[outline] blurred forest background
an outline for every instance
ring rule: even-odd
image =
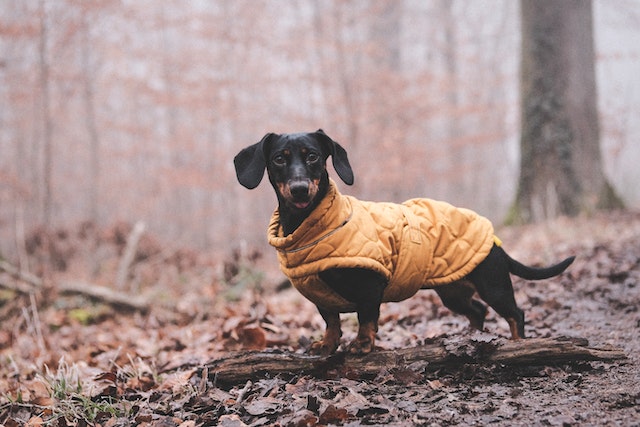
[[[11,259],[19,252],[30,230],[40,227],[76,227],[82,223],[106,227],[116,223],[143,221],[151,233],[185,246],[225,253],[240,246],[265,247],[265,229],[276,201],[267,183],[251,193],[237,184],[231,159],[238,151],[270,132],[310,131],[321,128],[348,149],[357,182],[348,192],[364,199],[399,201],[419,196],[441,199],[474,209],[496,221],[502,221],[515,196],[519,164],[519,64],[520,42],[519,3],[511,0],[463,1],[436,0],[270,1],[35,0],[23,1],[0,0],[0,255]],[[602,153],[607,177],[628,206],[640,207],[640,119],[640,0],[595,0],[594,23]]]

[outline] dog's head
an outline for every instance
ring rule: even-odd
[[[270,133],[264,136],[259,142],[244,149],[234,157],[234,163],[238,180],[246,188],[253,189],[259,185],[266,169],[270,180],[278,195],[279,200],[293,211],[305,211],[312,206],[323,185],[329,183],[326,168],[326,160],[331,155],[334,168],[341,179],[348,185],[353,185],[354,177],[345,149],[320,130],[310,133],[278,134]]]

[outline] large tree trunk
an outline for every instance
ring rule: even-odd
[[[522,131],[521,138],[521,168],[518,192],[510,222],[525,222],[538,221],[561,215],[573,215],[601,208],[621,207],[621,203],[614,193],[603,173],[599,141],[592,12],[591,0],[521,0],[522,35],[521,92]]]

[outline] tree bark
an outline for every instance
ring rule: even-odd
[[[465,339],[441,340],[415,348],[376,351],[364,356],[357,356],[341,353],[326,357],[312,356],[290,353],[247,352],[234,354],[227,357],[209,362],[199,370],[216,381],[228,384],[236,384],[269,376],[282,375],[312,375],[319,376],[334,375],[354,377],[365,377],[378,374],[381,370],[408,369],[415,371],[433,371],[447,366],[452,367],[462,364],[498,364],[515,366],[530,365],[543,365],[595,360],[613,361],[627,358],[621,349],[589,347],[586,339],[531,339],[515,341],[497,339],[477,341]]]
[[[562,215],[574,215],[595,210],[621,207],[621,203],[604,175],[599,144],[600,136],[598,121],[593,32],[592,5],[591,0],[521,0],[522,51],[521,64],[521,168],[517,196],[509,222],[535,222]]]

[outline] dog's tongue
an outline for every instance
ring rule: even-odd
[[[310,202],[296,202],[295,201],[294,206],[299,209],[304,209],[309,206]]]

